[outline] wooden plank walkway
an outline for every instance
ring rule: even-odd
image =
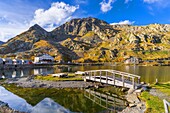
[[[111,85],[119,86],[123,87],[136,89],[141,85],[140,82],[140,76],[133,74],[128,73],[114,70],[92,70],[88,71],[84,71],[85,74],[84,81],[91,81],[103,83]]]

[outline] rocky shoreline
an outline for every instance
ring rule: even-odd
[[[128,93],[125,97],[129,104],[126,108],[127,109],[125,109],[122,111],[118,113],[145,113],[146,109],[146,106],[144,101],[139,98],[140,95],[142,91],[142,89],[134,90],[130,89],[128,92]]]

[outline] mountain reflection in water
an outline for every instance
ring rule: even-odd
[[[74,113],[72,112],[55,102],[51,99],[50,98],[46,98],[44,99],[36,105],[34,106],[32,106],[28,103],[22,98],[10,92],[4,88],[5,87],[0,86],[0,101],[2,101],[6,103],[8,103],[9,107],[10,107],[16,110],[24,112],[35,113]]]

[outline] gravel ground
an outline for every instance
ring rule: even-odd
[[[164,93],[162,93],[162,92],[158,90],[153,88],[153,89],[150,90],[150,94],[154,96],[156,96],[162,100],[165,99],[169,101],[170,101],[170,97]]]
[[[21,78],[17,80],[6,80],[5,83],[15,83],[20,86],[23,87],[27,87],[36,88],[40,87],[49,88],[84,88],[88,86],[91,86],[92,84],[88,82],[80,81],[56,81],[58,82],[52,81],[39,80],[29,79],[29,80],[26,78]]]

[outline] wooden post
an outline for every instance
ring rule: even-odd
[[[140,84],[140,78],[138,76],[138,84]]]
[[[115,84],[115,73],[113,73],[113,74],[114,86]]]
[[[158,79],[156,77],[156,85],[158,83]]]
[[[129,82],[130,81],[130,77],[128,77]],[[128,76],[130,76],[129,74]]]
[[[101,70],[100,72],[100,84],[101,82]]]
[[[108,74],[106,70],[106,84],[108,84]]]
[[[89,97],[90,99],[91,90],[89,90]]]
[[[106,108],[108,108],[108,94],[106,97]]]
[[[86,74],[85,72],[85,77],[84,81],[87,82],[86,78]]]
[[[135,88],[135,84],[134,77],[132,77],[132,84],[134,90]]]
[[[100,94],[100,106],[101,104],[101,92]]]
[[[92,72],[90,72],[89,80],[90,79],[91,81]]]
[[[93,89],[94,93],[94,103],[95,101],[96,93]]]
[[[122,75],[122,81],[123,85],[122,85],[124,88],[124,75]]]
[[[96,81],[96,72],[94,72],[94,81]]]

